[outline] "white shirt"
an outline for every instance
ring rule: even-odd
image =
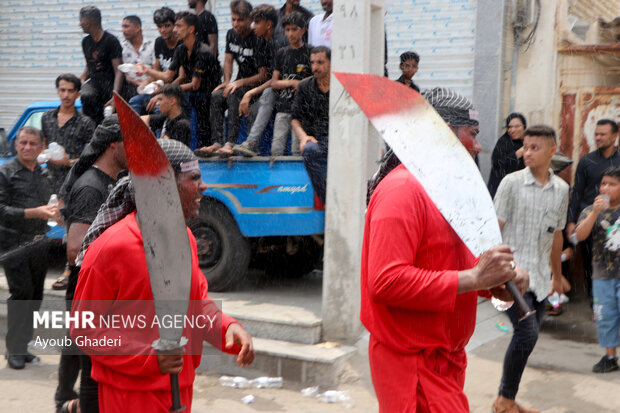
[[[122,57],[123,63],[132,63],[130,64],[142,63],[149,68],[153,66],[155,62],[154,41],[144,39],[141,45],[137,51],[136,50],[131,42],[124,38],[121,43],[122,49]],[[142,80],[149,77],[145,75],[141,77],[136,76],[131,70],[127,75],[134,80]]]
[[[503,242],[513,248],[515,261],[529,272],[530,282],[529,290],[534,292],[539,302],[547,296],[551,287],[551,274],[550,259],[555,231],[564,229],[567,215],[569,186],[566,182],[556,176],[549,169],[550,181],[543,187],[536,180],[528,166],[524,169],[507,175],[501,182],[494,199],[494,204],[498,218],[505,223],[502,232]]]
[[[328,17],[324,19],[325,13],[322,14],[314,16],[310,21],[308,27],[308,44],[315,47],[318,46],[325,46],[331,48],[332,30],[333,12]]]

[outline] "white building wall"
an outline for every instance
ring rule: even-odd
[[[145,38],[156,38],[158,34],[152,19],[153,11],[166,5],[176,11],[187,8],[187,0],[162,1],[158,0],[144,0],[140,1],[126,0],[108,0],[96,2],[88,0],[3,0],[0,3],[0,126],[8,130],[26,106],[36,101],[57,99],[54,81],[59,74],[69,72],[79,76],[83,71],[85,63],[81,47],[81,40],[84,35],[79,25],[79,9],[87,5],[95,5],[102,11],[102,24],[105,29],[122,40],[121,23],[124,16],[134,14],[141,17]]]

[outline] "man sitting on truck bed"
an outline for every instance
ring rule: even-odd
[[[226,37],[226,49],[222,83],[214,89],[211,98],[211,110],[212,144],[200,149],[209,155],[228,156],[233,154],[232,148],[237,141],[241,123],[241,118],[239,114],[239,106],[242,98],[249,90],[269,80],[269,62],[266,42],[255,34],[251,27],[252,21],[250,15],[253,6],[245,0],[233,0],[230,4],[233,28],[228,31]],[[224,113],[228,108],[228,137],[225,144],[224,133]],[[233,67],[233,61],[237,61],[238,69],[236,80],[232,81]]]
[[[173,82],[179,84],[184,93],[182,106],[187,118],[191,118],[192,108],[196,108],[197,116],[197,130],[198,146],[203,145],[210,134],[209,130],[209,114],[211,91],[219,83],[221,76],[221,70],[218,60],[211,52],[207,45],[198,41],[195,34],[198,23],[198,19],[194,13],[183,11],[176,14],[174,31],[181,42],[175,49],[172,61],[167,71],[163,72],[138,64],[135,70],[138,75],[147,74],[155,79],[160,79],[167,83]]]
[[[312,49],[310,53],[310,60],[313,76],[305,79],[299,83],[293,103],[292,118],[291,125],[294,133],[299,139],[299,145],[310,180],[317,195],[323,204],[325,205],[329,123],[329,100],[331,57],[331,50],[323,45]]]
[[[181,105],[183,101],[183,92],[180,86],[176,84],[167,84],[162,87],[159,96],[158,105],[160,113],[141,116],[142,120],[149,126],[154,133],[158,130],[161,130],[160,138],[175,139],[189,146],[191,138],[191,129],[190,122],[183,113]]]

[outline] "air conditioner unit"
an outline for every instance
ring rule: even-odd
[[[536,16],[536,10],[537,4],[536,0],[511,0],[511,22],[514,27],[526,27],[534,23]]]

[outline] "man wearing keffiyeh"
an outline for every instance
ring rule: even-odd
[[[121,302],[140,302],[153,300],[140,228],[130,177],[125,177],[120,180],[111,192],[85,237],[82,249],[76,262],[82,265],[74,298],[74,310],[77,303],[98,300]],[[99,408],[101,412],[137,411],[167,412],[170,405],[170,374],[178,374],[180,389],[181,403],[187,407],[187,412],[191,411],[192,387],[196,369],[200,363],[202,351],[202,340],[209,338],[206,333],[198,336],[200,349],[193,348],[190,354],[179,355],[157,353],[122,355],[98,354],[92,356],[92,376],[99,384]],[[165,139],[158,141],[167,157],[174,171],[184,217],[190,219],[198,216],[201,198],[206,185],[202,180],[197,158],[189,148],[178,141]],[[221,329],[222,343],[210,343],[231,354],[238,354],[237,363],[241,366],[249,365],[255,359],[251,337],[235,319],[221,313]],[[188,227],[192,264],[190,301],[209,302],[207,280],[198,265],[196,241]],[[71,328],[72,337],[79,335],[81,330]],[[150,343],[137,343],[150,348]]]
[[[85,234],[94,220],[101,205],[104,204],[109,192],[113,188],[120,173],[127,169],[126,157],[117,115],[115,114],[106,118],[96,129],[90,143],[83,151],[79,159],[70,171],[69,177],[61,188],[65,202],[64,214],[66,218],[67,232],[67,259],[70,270],[69,281],[66,294],[66,299],[69,307],[75,291],[80,266],[75,266],[75,259],[81,247]],[[79,403],[83,412],[97,411],[97,384],[90,378],[90,358],[85,355],[78,355],[73,348],[64,350],[61,355],[58,374],[59,383],[55,395],[56,408],[61,412],[64,405],[67,411],[75,411],[73,406],[77,405],[76,394],[73,389],[78,374],[82,369],[79,396]]]
[[[462,413],[469,412],[468,400],[463,392],[466,363],[465,347],[474,331],[477,305],[477,291],[489,289],[493,295],[505,297],[505,289],[497,286],[516,276],[512,268],[506,265],[513,257],[507,245],[493,247],[477,260],[444,218],[421,184],[401,163],[390,149],[384,157],[379,170],[370,182],[362,252],[361,279],[361,321],[370,333],[369,352],[370,371],[381,412],[445,412]],[[424,96],[451,128],[472,157],[479,153],[477,112],[466,98],[448,89],[437,88],[426,91]],[[516,285],[526,282],[526,274],[517,272]],[[437,168],[446,168],[441,159],[437,159]]]

